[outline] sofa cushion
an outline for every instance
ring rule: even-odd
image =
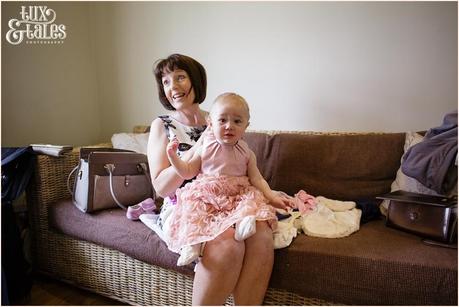
[[[126,218],[126,211],[117,208],[98,211],[90,214],[82,212],[75,207],[71,200],[62,200],[50,206],[48,214],[49,218],[50,226],[56,230],[67,235],[120,251],[138,260],[165,268],[174,270],[183,274],[190,275],[194,274],[193,269],[193,265],[179,267],[175,266],[179,255],[169,251],[165,243],[153,232],[140,221],[133,221]]]
[[[361,225],[360,230],[348,237],[337,239],[314,238],[303,235],[297,236],[289,247],[275,252],[275,261],[270,286],[274,288],[289,289],[306,297],[327,298],[328,301],[346,304],[369,305],[457,305],[457,250],[431,246],[422,243],[419,237],[401,231],[386,227],[382,219]]]
[[[353,200],[369,198],[389,192],[391,184],[400,165],[400,159],[403,153],[405,133],[386,133],[378,134],[374,133],[350,134],[318,134],[282,133],[271,135],[263,133],[247,132],[244,138],[257,156],[257,162],[260,170],[272,189],[283,191],[291,195],[302,189],[315,196],[321,195],[332,199]]]
[[[111,142],[114,148],[129,150],[140,153],[147,154],[147,147],[148,143],[149,133],[115,133],[111,138]]]
[[[385,227],[382,220],[365,223],[359,231],[348,237],[339,239],[329,239],[309,237],[302,234],[296,237],[288,248],[275,251],[275,263],[270,283],[271,287],[290,291],[306,297],[313,297],[346,304],[373,305],[377,304],[418,305],[457,305],[457,250],[424,245],[416,236]],[[163,241],[152,231],[141,222],[128,220],[122,209],[109,209],[90,214],[83,213],[76,208],[69,199],[55,203],[49,209],[49,220],[54,231],[120,251],[133,258],[188,275],[193,275],[193,265],[182,267],[175,266],[178,255],[169,251]]]

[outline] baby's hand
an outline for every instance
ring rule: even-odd
[[[293,202],[287,198],[279,196],[274,196],[270,199],[270,203],[273,207],[281,209],[287,210],[288,208],[293,206]]]
[[[166,151],[168,155],[176,155],[176,152],[179,145],[179,142],[177,138],[175,137],[167,144]]]

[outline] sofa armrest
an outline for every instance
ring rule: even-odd
[[[51,204],[61,199],[69,198],[71,196],[67,188],[67,178],[72,169],[78,164],[79,152],[73,151],[65,154],[59,157],[54,157],[46,155],[36,155],[34,163],[34,171],[29,185],[27,191],[27,200],[29,216],[29,221],[31,229],[33,235],[39,237],[41,233],[48,231],[48,209]],[[32,241],[37,242],[37,240]]]

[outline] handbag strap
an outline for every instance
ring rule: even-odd
[[[72,196],[74,195],[73,191],[70,187],[70,181],[73,173],[78,169],[79,165],[76,166],[76,167],[72,169],[72,170],[69,174],[67,180],[67,189]]]
[[[109,178],[110,192],[113,199],[117,205],[123,209],[127,209],[127,207],[120,202],[116,196],[113,187],[113,173],[115,168],[115,164],[105,164],[104,167],[106,169],[109,174]],[[137,166],[138,170],[143,173],[151,185],[151,180],[149,175],[148,172],[146,163],[139,163]]]

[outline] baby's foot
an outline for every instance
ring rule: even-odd
[[[182,247],[181,251],[180,252],[180,256],[178,260],[177,261],[177,266],[183,266],[189,264],[195,260],[199,258],[200,248],[201,244],[194,244],[196,245],[186,246]]]
[[[256,217],[254,216],[245,216],[241,221],[236,224],[235,235],[235,240],[239,241],[243,241],[251,236],[256,233]]]

